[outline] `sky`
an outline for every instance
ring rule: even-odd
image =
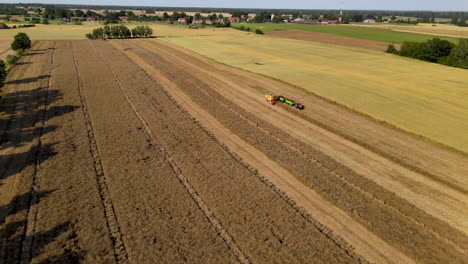
[[[201,7],[215,7],[238,8],[260,8],[317,9],[339,9],[340,5],[340,0],[247,0],[154,0],[78,0],[73,1],[67,0],[38,0],[40,1],[30,0],[25,1],[17,0],[10,0],[4,1],[0,0],[3,3],[44,3],[48,4],[52,3],[73,4],[108,5],[157,6]],[[443,11],[468,11],[468,0],[375,0],[344,0],[344,9],[363,10],[420,10]]]

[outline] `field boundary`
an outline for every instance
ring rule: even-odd
[[[83,114],[86,126],[90,149],[90,153],[94,162],[95,177],[96,179],[107,225],[111,239],[114,251],[114,255],[117,263],[128,263],[128,255],[122,237],[119,224],[116,216],[113,204],[106,181],[103,167],[94,133],[90,116],[88,110],[86,101],[82,82],[80,77],[79,66],[75,53],[75,50],[72,44],[72,52],[75,69],[77,73],[78,89]]]

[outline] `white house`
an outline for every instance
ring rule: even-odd
[[[375,20],[373,19],[367,19],[362,22],[366,23],[375,23]]]

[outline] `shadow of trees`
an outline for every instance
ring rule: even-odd
[[[5,85],[10,84],[23,84],[35,82],[43,79],[51,77],[50,75],[42,75],[40,76],[28,78],[26,78],[10,81],[4,82]]]
[[[42,136],[57,130],[60,126],[47,125],[43,126],[43,119],[49,120],[75,111],[80,106],[68,105],[53,105],[62,99],[63,95],[60,91],[43,87],[27,90],[28,86],[22,86],[51,77],[50,75],[40,75],[40,76],[7,82],[6,85],[15,85],[8,88],[18,91],[7,93],[0,101],[0,188],[4,187],[2,181],[14,175],[19,174],[27,168],[43,162],[57,155],[54,146],[57,142],[41,145],[37,139]],[[6,205],[0,207],[0,263],[20,263],[22,257],[27,260],[36,258],[42,263],[79,263],[87,253],[70,245],[60,249],[64,253],[43,259],[41,257],[46,246],[61,236],[66,236],[73,240],[74,232],[70,222],[63,222],[48,230],[34,233],[29,236],[25,233],[28,225],[27,218],[29,210],[47,198],[54,190],[30,192],[16,196]],[[45,53],[45,50],[33,50],[25,55],[30,56]],[[32,248],[26,248],[22,253],[24,241],[31,241]],[[44,105],[48,105],[46,111]],[[25,173],[24,177],[28,177]]]
[[[26,219],[30,206],[36,206],[50,195],[54,190],[49,191],[35,192],[30,192],[14,197],[8,205],[0,206],[0,224],[4,224],[0,231],[0,238],[7,243],[2,244],[0,255],[4,257],[0,259],[0,263],[11,264],[16,264],[22,261],[29,261],[40,256],[43,252],[45,247],[62,235],[67,235],[67,237],[71,237],[75,236],[74,231],[70,229],[71,223],[67,221],[57,225],[49,230],[40,232],[30,235],[25,234],[28,223]],[[64,248],[62,254],[48,257],[39,263],[78,263],[85,257],[86,251],[67,248]],[[32,248],[23,248],[24,241],[31,241]],[[4,225],[5,220],[10,216],[12,221]],[[33,194],[37,199],[32,200]],[[23,218],[20,220],[15,220],[15,218]],[[31,201],[36,201],[32,205]]]
[[[38,88],[33,90],[13,92],[7,95],[2,99],[0,113],[3,118],[0,118],[0,180],[5,179],[20,172],[25,168],[38,162],[42,162],[56,155],[53,149],[53,144],[45,144],[40,147],[36,144],[26,150],[19,151],[20,148],[32,143],[40,135],[45,135],[58,129],[58,127],[51,125],[42,127],[40,123],[45,116],[48,120],[74,111],[80,107],[71,105],[57,106],[49,106],[46,111],[39,108],[47,103],[50,105],[62,99],[62,93],[57,90],[48,90],[45,88]],[[41,159],[36,159],[40,150],[41,154]]]

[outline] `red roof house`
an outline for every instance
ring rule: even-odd
[[[240,22],[240,18],[238,17],[229,17],[228,19],[231,23],[234,22]]]

